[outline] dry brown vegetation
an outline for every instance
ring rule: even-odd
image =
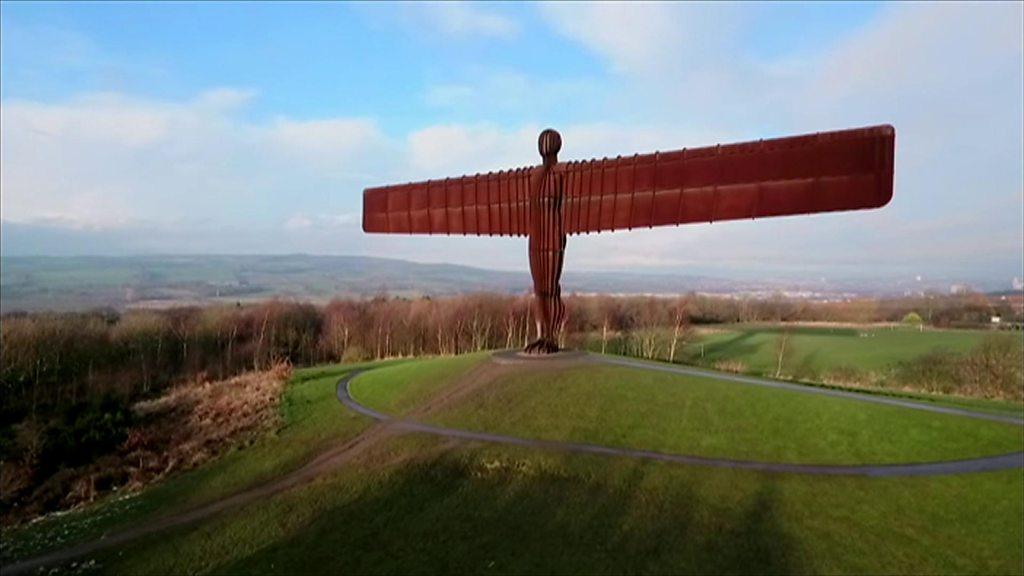
[[[735,360],[719,360],[714,363],[714,369],[724,372],[728,372],[740,374],[747,372],[747,365],[741,361]]]
[[[175,472],[190,469],[234,447],[247,443],[278,424],[281,392],[292,371],[286,362],[265,371],[247,373],[220,381],[199,380],[180,384],[157,398],[140,402],[132,407],[133,423],[126,428],[123,441],[112,451],[82,465],[61,468],[47,477],[41,478],[39,462],[28,459],[5,461],[2,471],[3,524],[9,525],[50,510],[71,508],[91,501],[113,489],[133,491]]]
[[[123,447],[124,457],[129,473],[129,487],[143,485],[177,470],[188,469],[208,460],[232,446],[250,441],[260,433],[276,426],[279,420],[278,405],[284,385],[290,375],[290,365],[281,363],[266,371],[248,373],[225,380],[181,384],[155,400],[144,401],[135,405],[134,411],[143,423],[130,431]]]

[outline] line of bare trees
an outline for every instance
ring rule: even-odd
[[[177,381],[202,377],[223,378],[248,370],[265,368],[283,360],[297,365],[425,355],[450,355],[487,349],[521,347],[533,338],[534,323],[528,297],[477,294],[451,298],[336,300],[325,306],[276,300],[258,304],[109,312],[9,315],[0,320],[0,391],[3,395],[3,424],[14,423],[29,415],[59,409],[108,392],[128,398],[145,397]],[[585,344],[604,352],[614,337],[618,350],[641,357],[674,359],[688,338],[690,323],[802,321],[860,322],[897,321],[912,310],[934,324],[975,317],[987,319],[994,309],[983,297],[932,297],[927,299],[871,300],[825,303],[773,298],[756,300],[692,295],[674,298],[644,297],[572,296],[566,299],[569,320],[561,337],[562,345],[577,347]]]

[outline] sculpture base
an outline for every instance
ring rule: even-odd
[[[522,351],[526,354],[537,355],[544,355],[558,353],[560,349],[554,340],[547,339],[539,339],[530,344]]]
[[[588,353],[578,350],[561,350],[557,352],[548,354],[529,354],[520,350],[505,350],[492,353],[492,360],[500,364],[505,364],[550,365],[557,365],[559,361],[578,361],[586,359]]]

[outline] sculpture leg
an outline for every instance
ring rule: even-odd
[[[560,292],[560,281],[566,240],[564,235],[560,235],[549,242],[531,242],[530,256],[531,272],[534,283],[534,305],[538,339],[526,347],[526,352],[540,354],[553,353],[559,350],[558,337],[565,320],[565,309]]]
[[[557,336],[564,320],[564,307],[558,290],[550,291],[543,288],[539,290],[535,287],[534,305],[538,338],[526,347],[526,352],[540,354],[553,353],[559,351]]]

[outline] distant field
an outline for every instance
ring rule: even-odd
[[[784,337],[788,338],[782,373],[788,376],[813,381],[818,380],[828,371],[844,369],[864,373],[872,372],[882,375],[897,367],[899,363],[911,360],[938,349],[956,353],[967,353],[990,337],[1011,339],[1024,345],[1024,336],[1020,333],[1001,333],[985,330],[920,330],[904,327],[832,327],[764,325],[740,325],[706,328],[697,327],[695,338],[677,354],[676,362],[712,367],[728,363],[746,373],[773,376],[778,368],[779,342]],[[627,353],[626,344],[620,338],[610,342],[608,353]],[[586,344],[589,350],[600,350],[600,340],[592,335]],[[661,346],[658,357],[667,360],[667,346]]]
[[[931,330],[921,331],[911,328],[846,328],[758,326],[740,326],[709,334],[684,349],[687,360],[711,363],[723,360],[738,360],[744,362],[751,371],[767,373],[776,368],[779,337],[789,333],[792,357],[788,368],[799,372],[803,367],[818,371],[843,366],[856,367],[865,370],[876,370],[889,368],[899,362],[911,359],[937,349],[942,349],[957,353],[968,352],[994,333],[989,331],[955,330]]]
[[[188,305],[248,301],[278,297],[322,301],[335,297],[371,296],[384,292],[397,296],[416,296],[424,294],[455,294],[467,291],[505,291],[515,277],[525,288],[528,279],[527,275],[440,264],[423,264],[398,260],[350,256],[311,256],[307,255],[251,256],[184,255],[176,256],[92,257],[5,257],[0,260],[0,311],[69,311],[108,306],[115,307]]]
[[[118,574],[231,574],[320,573],[324,574],[549,573],[1021,573],[1024,560],[1024,474],[1021,470],[927,478],[874,479],[767,474],[467,443],[398,432],[379,436],[354,459],[313,482],[190,525],[151,535],[78,561],[94,561],[92,572]],[[1019,428],[965,419],[961,420],[771,390],[734,389],[693,379],[622,368],[593,367],[502,379],[472,388],[486,355],[419,360],[366,372],[352,383],[358,398],[389,412],[460,425],[595,442],[803,460],[837,454],[832,460],[924,458],[988,453],[1021,445]],[[347,411],[333,396],[336,380],[349,366],[300,371],[285,392],[286,426],[276,435],[133,498],[58,517],[5,536],[5,561],[15,541],[21,554],[49,546],[70,529],[77,540],[212,499],[283,473],[328,447],[345,445],[372,424],[370,420]],[[423,416],[424,406],[442,407]]]
[[[136,306],[166,307],[172,305],[230,303],[278,297],[322,302],[335,297],[372,297],[383,293],[402,297],[458,295],[473,292],[492,292],[500,294],[525,294],[531,285],[527,270],[505,271],[435,263],[420,263],[394,259],[352,256],[291,255],[168,255],[105,257],[78,256],[72,257],[0,256],[0,312],[53,310],[70,311],[109,306],[119,309]],[[670,294],[693,290],[762,290],[786,286],[764,282],[742,282],[693,276],[569,271],[564,278],[566,292],[627,293],[648,292],[655,286],[665,287]]]

